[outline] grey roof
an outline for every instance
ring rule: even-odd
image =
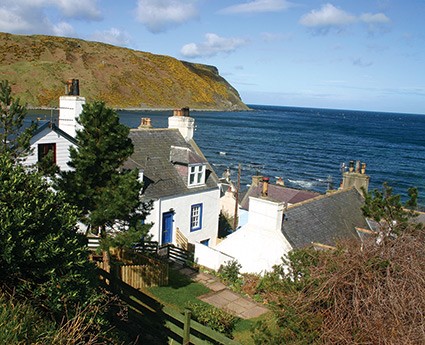
[[[170,153],[170,161],[173,163],[179,163],[188,165],[189,164],[196,164],[207,163],[205,157],[202,157],[197,154],[190,149],[186,147],[175,146],[171,146]]]
[[[144,176],[144,188],[143,192],[145,197],[151,199],[157,199],[163,197],[190,194],[217,188],[218,178],[202,153],[196,144],[192,139],[187,143],[183,137],[177,129],[161,128],[163,129],[132,129],[129,134],[134,146],[134,152],[130,158],[124,164],[124,168],[130,169],[137,168],[143,170]],[[184,167],[195,157],[198,162],[207,163],[206,180],[205,185],[188,188],[187,183],[188,176]],[[178,151],[190,151],[190,155],[187,156],[189,162],[178,162],[172,161],[172,147],[178,147]]]
[[[368,228],[368,225],[362,213],[361,209],[364,199],[356,189],[351,189],[338,191],[331,194],[320,196],[290,207],[286,210],[282,227],[282,232],[289,242],[294,248],[299,248],[307,246],[313,243],[318,243],[326,245],[335,245],[337,240],[354,238],[359,239],[357,232],[355,227]]]
[[[305,190],[301,190],[287,187],[275,184],[269,183],[268,190],[268,198],[272,200],[286,203],[293,204],[298,203],[318,196],[321,194],[316,192]],[[259,182],[258,185],[251,185],[250,187],[244,196],[241,203],[241,208],[248,210],[249,208],[249,197],[261,197],[262,190],[263,186],[263,182]]]

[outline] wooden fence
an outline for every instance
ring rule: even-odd
[[[116,278],[121,280],[136,289],[154,286],[164,286],[168,285],[168,263],[154,258],[148,257],[139,253],[130,253],[122,252],[118,255],[112,256],[112,257],[109,263],[102,260],[96,260],[97,266],[102,269],[110,273]]]
[[[194,245],[188,244],[189,250],[182,248],[177,247],[171,243],[159,246],[158,242],[154,241],[143,241],[135,246],[135,252],[141,253],[155,257],[163,258],[169,262],[176,262],[180,264],[185,265],[192,266],[194,262]]]
[[[160,247],[158,251],[161,256],[166,257],[169,262],[174,262],[178,263],[182,265],[186,265],[190,266],[193,265],[194,261],[194,253],[181,248],[177,247],[172,244],[167,244],[161,247]]]
[[[212,329],[190,319],[190,314],[187,310],[184,315],[174,309],[162,305],[157,300],[134,288],[120,279],[100,268],[99,273],[101,277],[101,281],[107,289],[116,294],[128,306],[128,319],[125,327],[139,333],[140,336],[146,333],[147,328],[150,332],[150,336],[153,335],[156,339],[150,339],[150,343],[174,343],[187,345],[190,344],[198,345],[212,344],[235,345],[239,343]]]

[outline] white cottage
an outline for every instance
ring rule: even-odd
[[[217,240],[218,228],[220,191],[218,185],[218,178],[199,148],[193,139],[194,119],[189,116],[188,109],[174,110],[174,115],[169,118],[169,128],[151,128],[149,119],[143,119],[140,128],[130,130],[130,137],[134,145],[134,153],[124,165],[125,168],[138,168],[143,170],[143,180],[144,184],[143,197],[147,200],[153,201],[154,208],[145,221],[153,223],[151,231],[152,239],[162,244],[173,243],[184,247],[188,244],[201,243],[208,246],[214,246]]]
[[[187,247],[188,243],[199,243],[209,246],[214,246],[217,240],[218,228],[220,191],[218,185],[218,178],[193,139],[194,119],[189,116],[189,108],[175,110],[169,121],[169,128],[152,129],[149,119],[143,119],[142,125],[137,129],[132,129],[129,134],[134,146],[134,153],[123,166],[129,169],[137,168],[144,183],[143,198],[153,202],[153,209],[145,221],[153,224],[151,231],[152,239],[162,244],[172,243]],[[49,121],[40,126],[31,141],[33,154],[27,158],[25,164],[29,165],[37,163],[51,150],[54,154],[54,161],[61,170],[68,170],[69,148],[76,145],[75,136],[80,127],[76,119],[82,111],[86,98],[79,96],[78,80],[71,80],[68,85],[68,95],[60,97],[59,127]]]
[[[215,266],[208,266],[213,269],[218,269],[221,264],[228,262],[230,257],[240,263],[242,273],[262,273],[272,270],[274,265],[283,263],[281,259],[291,250],[313,245],[317,248],[328,248],[335,245],[338,240],[347,239],[356,239],[361,240],[362,235],[358,232],[356,228],[369,228],[368,224],[361,210],[364,200],[361,194],[354,188],[338,191],[330,194],[317,196],[288,207],[284,202],[273,199],[268,193],[267,182],[264,186],[262,197],[249,197],[249,212],[248,223],[229,236],[215,247],[215,252],[210,251],[210,255],[219,258],[214,260],[210,258],[208,262]]]
[[[32,152],[24,161],[23,164],[28,165],[33,165],[40,161],[51,151],[53,152],[53,161],[63,172],[70,169],[67,163],[70,161],[69,150],[71,146],[76,147],[77,145],[75,138],[76,132],[81,127],[76,120],[82,111],[83,104],[85,104],[85,98],[78,95],[78,80],[72,79],[69,83],[68,95],[61,96],[59,100],[59,121],[58,126],[49,121],[41,122],[39,126],[30,141]]]

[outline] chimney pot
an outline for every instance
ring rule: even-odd
[[[366,163],[362,163],[361,166],[361,174],[365,174],[366,168]]]
[[[358,161],[360,160],[356,161],[356,173],[360,173],[360,161]]]
[[[349,163],[349,171],[350,173],[354,171],[354,162],[352,159]]]
[[[78,96],[79,96],[79,80],[77,79],[68,79],[66,83],[66,91],[67,95]]]
[[[262,179],[263,183],[262,190],[262,196],[264,197],[268,196],[268,190],[269,180],[271,180],[267,177],[263,177]]]

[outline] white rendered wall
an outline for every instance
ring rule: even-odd
[[[267,271],[271,271],[274,265],[282,264],[281,258],[286,255],[293,248],[283,235],[281,229],[283,213],[283,203],[271,201],[265,198],[258,198],[250,197],[249,204],[248,223],[230,235],[214,248],[234,258],[242,265],[241,273],[255,273],[262,274]]]
[[[83,106],[86,102],[84,97],[76,96],[61,96],[59,102],[59,128],[64,131],[73,137],[77,136],[76,135],[76,130],[80,130],[82,127],[77,123],[76,118],[78,118],[81,113],[83,109]]]
[[[47,128],[30,139],[30,145],[31,143],[32,154],[25,159],[24,164],[27,165],[32,165],[37,163],[38,159],[38,144],[47,144],[56,143],[56,164],[62,171],[66,171],[72,169],[66,164],[70,161],[69,150],[70,146],[76,146],[62,136],[55,132],[51,128]]]
[[[195,262],[198,264],[211,269],[218,270],[220,266],[225,264],[234,260],[235,258],[208,246],[204,245],[200,243],[195,243]]]
[[[209,239],[210,246],[215,246],[218,232],[219,203],[220,192],[218,188],[213,190],[167,199],[163,199],[154,202],[154,208],[147,217],[146,223],[154,223],[150,233],[155,241],[161,242],[162,218],[162,214],[174,209],[173,236],[173,243],[175,243],[176,227],[180,230],[190,243],[194,243]],[[202,229],[190,232],[191,210],[191,205],[202,204]]]

